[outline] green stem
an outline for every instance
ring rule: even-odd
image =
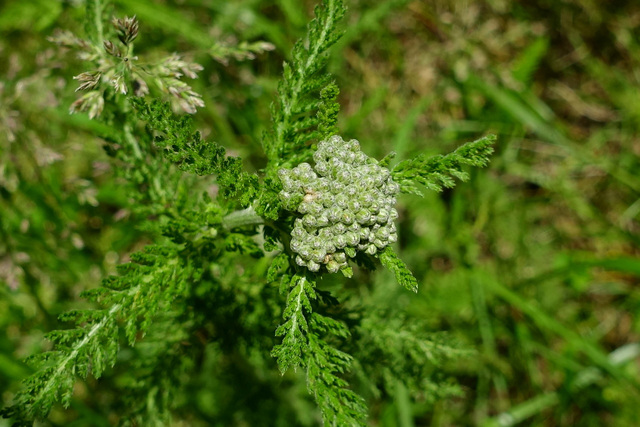
[[[222,219],[222,227],[228,231],[238,227],[260,225],[264,225],[264,219],[258,215],[253,208],[254,207],[250,207],[243,210],[235,211],[229,214]]]
[[[125,123],[123,128],[124,132],[125,139],[130,146],[136,159],[142,159],[143,155],[139,145],[135,137],[134,137],[131,124]]]

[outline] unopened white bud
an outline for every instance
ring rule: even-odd
[[[304,225],[310,227],[315,225],[316,223],[316,219],[312,214],[308,214],[304,216],[302,220]]]
[[[319,271],[320,267],[320,264],[310,260],[307,264],[307,267],[310,271],[315,272]]]
[[[374,242],[373,242],[376,247],[380,249],[384,248],[387,245],[383,241],[379,239],[375,239]]]
[[[340,268],[340,264],[334,260],[330,260],[326,265],[327,270],[332,273],[334,273],[338,272]]]
[[[338,223],[334,225],[333,229],[335,234],[344,234],[346,231],[346,227],[345,225],[341,223]]]
[[[343,252],[336,252],[333,256],[334,260],[341,264],[346,262],[346,254]]]

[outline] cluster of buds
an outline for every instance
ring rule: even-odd
[[[111,21],[120,43],[107,40],[103,41],[102,49],[98,50],[88,41],[79,39],[69,32],[59,32],[49,39],[60,45],[79,49],[81,59],[93,62],[97,65],[97,69],[82,73],[74,77],[80,84],[76,91],[86,91],[86,93],[77,99],[70,107],[70,112],[88,112],[91,119],[100,115],[105,105],[105,91],[107,86],[111,86],[116,93],[125,95],[131,90],[135,96],[147,96],[150,92],[150,86],[169,96],[175,110],[193,114],[197,108],[204,106],[201,95],[193,91],[191,87],[181,79],[185,77],[193,79],[197,77],[197,73],[203,69],[201,65],[184,60],[176,54],[171,54],[157,62],[146,66],[138,65],[136,56],[132,56],[133,42],[138,37],[139,26],[137,17],[115,18]]]
[[[372,255],[398,239],[394,222],[398,215],[395,205],[400,186],[391,179],[389,170],[378,165],[376,160],[364,155],[357,140],[344,141],[338,136],[333,136],[327,140],[320,142],[314,156],[315,168],[305,162],[290,170],[284,168],[278,172],[283,186],[280,197],[287,209],[296,211],[304,216],[295,220],[291,242],[291,250],[297,254],[296,263],[316,272],[324,265],[330,273],[347,267],[347,257],[354,257],[357,250]]]
[[[184,76],[193,79],[197,78],[197,72],[202,71],[203,67],[199,64],[186,61],[176,54],[172,54],[147,71],[154,76],[154,82],[159,89],[163,92],[171,95],[173,104],[179,109],[185,112],[192,114],[196,112],[196,108],[204,106],[201,95],[192,90],[190,86],[180,79]]]
[[[136,16],[131,17],[126,17],[121,19],[113,17],[112,24],[116,29],[119,40],[125,45],[127,45],[133,41],[137,37],[138,33],[138,22]]]

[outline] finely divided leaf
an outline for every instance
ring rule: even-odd
[[[20,420],[29,420],[46,417],[56,402],[61,402],[65,407],[69,406],[75,382],[78,378],[85,378],[90,374],[98,378],[115,363],[122,331],[131,346],[146,333],[156,316],[165,315],[167,308],[187,292],[187,285],[195,280],[196,270],[189,264],[181,261],[178,255],[178,246],[160,248],[152,246],[133,257],[134,262],[123,265],[116,289],[112,287],[102,287],[99,292],[88,292],[106,308],[101,310],[71,311],[60,316],[61,320],[76,322],[76,329],[52,331],[46,337],[53,342],[56,350],[43,355],[31,357],[30,362],[39,370],[25,381],[25,388],[17,393],[14,399],[14,405],[0,412],[1,416],[13,416]],[[104,282],[108,286],[117,281],[108,277]],[[145,264],[137,264],[136,260]]]
[[[267,271],[267,283],[271,283],[275,281],[289,266],[289,254],[283,252],[274,257]]]
[[[170,105],[156,100],[148,104],[140,98],[131,98],[132,102],[140,119],[146,121],[149,128],[154,132],[159,133],[155,139],[156,146],[162,148],[165,156],[183,170],[200,175],[217,175],[216,180],[221,190],[221,194],[227,199],[238,199],[241,206],[246,207],[257,197],[259,184],[257,176],[244,172],[241,158],[227,156],[224,148],[215,142],[203,140],[199,132],[193,132],[190,116],[176,116],[171,109]]]
[[[310,298],[315,299],[315,292],[313,289],[314,284],[308,282],[308,278],[304,276],[295,275],[291,280],[290,284],[291,288],[287,300],[283,315],[285,322],[276,329],[276,336],[283,336],[283,340],[281,344],[275,346],[272,351],[272,356],[276,358],[282,375],[291,367],[304,366],[304,361],[303,356],[308,347],[307,337],[308,331],[308,324],[306,316],[311,312]]]
[[[465,144],[450,154],[431,156],[419,155],[415,158],[403,161],[396,165],[392,172],[392,177],[400,186],[401,192],[422,195],[417,185],[421,185],[431,190],[438,191],[455,186],[455,178],[465,181],[470,177],[463,169],[464,165],[480,167],[486,166],[493,151],[493,145],[496,139],[496,135],[488,135],[478,140]]]
[[[418,289],[418,282],[406,265],[396,254],[391,247],[387,246],[380,254],[379,258],[384,267],[393,272],[399,284],[409,290],[417,293]]]
[[[283,336],[282,343],[273,347],[272,356],[276,358],[282,375],[290,368],[304,367],[306,371],[308,391],[314,398],[322,413],[325,425],[354,426],[364,425],[367,414],[366,404],[362,398],[348,388],[348,383],[339,376],[347,371],[352,360],[351,356],[335,348],[327,342],[326,337],[348,338],[350,334],[348,328],[343,322],[312,312],[311,302],[317,300],[314,282],[309,277],[296,275],[290,282],[291,287],[283,315],[285,322],[276,329],[276,336]]]
[[[272,107],[273,130],[265,135],[263,146],[271,167],[276,167],[288,161],[298,163],[295,158],[297,152],[309,141],[316,140],[335,133],[336,117],[340,107],[336,100],[339,91],[329,74],[323,71],[327,61],[327,51],[343,34],[337,30],[337,24],[344,15],[346,9],[341,0],[324,0],[321,5],[315,8],[316,18],[309,23],[306,42],[300,39],[295,45],[292,54],[292,62],[284,64],[283,77],[278,87],[278,98]]]

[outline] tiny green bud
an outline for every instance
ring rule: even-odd
[[[364,187],[368,188],[372,188],[375,186],[375,182],[376,182],[374,177],[368,175],[363,178],[361,183]]]
[[[303,228],[299,227],[296,224],[293,229],[291,233],[293,239],[297,239],[301,238],[306,235],[306,233]]]
[[[316,163],[315,168],[317,172],[317,167],[319,162],[324,162],[326,157],[320,148],[320,144],[318,147],[318,148],[313,155],[314,162]]]
[[[316,172],[320,174],[322,176],[326,176],[329,172],[329,166],[327,162],[325,161],[317,161],[316,164],[315,168]]]
[[[360,149],[360,145],[358,141],[354,139],[352,139],[345,144],[348,149],[352,151],[357,151]]]
[[[342,264],[346,262],[346,254],[343,252],[336,252],[333,256],[333,257],[338,263]]]
[[[292,251],[298,253],[302,246],[302,242],[300,240],[293,238],[290,243],[290,247]]]
[[[336,247],[333,241],[331,240],[325,240],[323,249],[324,249],[326,253],[330,253],[335,252],[336,248]]]
[[[362,152],[356,152],[355,154],[355,158],[354,163],[358,165],[364,165],[367,159],[368,158],[366,154]]]
[[[337,195],[343,193],[345,188],[344,184],[341,183],[337,181],[331,181],[330,186],[330,191],[332,194]]]
[[[310,227],[315,225],[316,223],[316,218],[312,214],[308,214],[304,216],[302,220],[304,225]]]
[[[315,272],[319,271],[320,267],[320,264],[310,260],[307,264],[306,263],[308,269],[313,272]]]
[[[376,222],[380,224],[386,224],[389,218],[389,215],[387,211],[383,209],[383,210],[380,211],[376,218]]]
[[[366,207],[370,207],[373,202],[374,202],[374,198],[373,195],[367,192],[366,191],[360,198],[360,200],[363,206]]]
[[[348,185],[345,189],[345,193],[351,198],[355,196],[359,193],[359,189],[355,186],[357,185]]]
[[[315,202],[313,202],[309,204],[309,213],[310,213],[316,216],[320,214],[320,213],[324,211],[322,204]]]
[[[343,209],[347,207],[349,200],[348,196],[345,194],[338,194],[337,196],[336,194],[335,201],[336,205]]]
[[[363,209],[356,214],[356,221],[361,224],[365,225],[365,224],[369,223],[369,222],[371,218],[371,214],[367,211]]]
[[[317,218],[316,224],[320,227],[326,227],[328,224],[329,226],[329,220],[327,214],[323,213],[321,213]]]
[[[356,159],[356,153],[350,151],[345,153],[344,158],[345,161],[350,164],[354,164]]]
[[[394,195],[399,193],[400,189],[399,185],[395,182],[390,179],[389,180],[389,181],[386,188],[387,190],[387,194]]]
[[[293,170],[296,170],[297,169],[300,175],[309,173],[313,171],[311,165],[305,162],[304,162],[300,164]]]
[[[324,141],[320,141],[317,145],[317,151],[315,152],[321,152],[325,150],[330,144],[330,142],[326,140],[322,140]]]
[[[347,204],[348,209],[353,212],[357,212],[359,211],[361,206],[358,200],[356,199],[350,199]],[[351,186],[347,188],[347,191],[350,187],[351,189]]]
[[[340,264],[334,260],[330,260],[326,265],[327,270],[332,273],[334,273],[338,272],[340,268]]]
[[[318,263],[322,263],[326,255],[326,253],[322,250],[317,249],[313,251],[312,251],[310,256],[311,260]]]
[[[286,201],[287,200],[291,199],[292,195],[292,194],[288,192],[283,190],[279,194],[281,198],[282,199]]]
[[[356,252],[355,248],[350,247],[346,247],[343,252],[351,258],[353,258],[356,256]]]
[[[351,181],[351,174],[348,169],[342,169],[337,172],[336,178],[340,181],[348,185]]]
[[[311,241],[310,242],[312,247],[316,249],[319,249],[323,247],[324,245],[323,239],[322,239],[318,237],[313,237]]]
[[[375,233],[376,237],[379,239],[384,240],[388,239],[390,235],[389,231],[387,227],[380,227]]]
[[[306,260],[310,258],[311,252],[311,251],[308,247],[304,246],[302,246],[298,252],[301,257]]]
[[[355,219],[355,218],[354,214],[350,212],[345,210],[345,212],[344,210],[341,217],[341,221],[345,224],[351,224]]]
[[[339,158],[335,157],[332,157],[329,161],[329,165],[330,169],[337,171],[343,169],[345,166],[344,162],[342,162]]]
[[[337,135],[334,135],[330,137],[328,141],[331,145],[343,144],[344,143],[341,137]]]
[[[354,246],[358,244],[359,240],[360,240],[358,235],[356,233],[352,232],[347,232],[345,235],[347,242],[350,246]]]
[[[334,222],[334,223],[339,221],[342,215],[342,211],[338,206],[334,206],[328,209],[327,216],[329,220],[329,221]]]
[[[345,225],[341,223],[338,223],[334,225],[333,229],[335,234],[344,234],[346,231],[346,227]]]

